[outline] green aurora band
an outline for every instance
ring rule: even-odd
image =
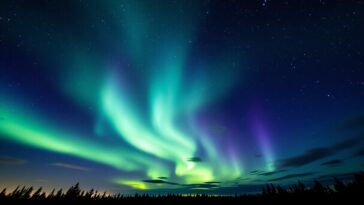
[[[131,146],[110,146],[97,136],[103,131],[96,131],[93,136],[87,136],[83,133],[68,129],[59,122],[49,119],[36,109],[32,110],[17,101],[1,94],[0,111],[5,119],[0,124],[0,137],[33,147],[77,157],[113,167],[126,172],[140,171],[144,172],[144,176],[153,179],[163,176],[179,183],[203,183],[209,181],[226,181],[240,178],[244,173],[244,167],[236,153],[220,153],[217,145],[206,131],[199,129],[194,120],[195,113],[204,105],[218,99],[228,92],[241,75],[230,68],[228,72],[221,68],[228,59],[219,59],[213,62],[200,65],[201,74],[193,79],[187,78],[186,67],[191,66],[190,42],[197,26],[193,15],[187,16],[182,11],[198,9],[199,5],[189,4],[178,6],[182,13],[174,12],[179,9],[166,4],[162,9],[147,2],[125,1],[123,6],[128,8],[123,14],[113,12],[115,31],[111,34],[100,33],[101,44],[109,45],[114,56],[123,56],[127,63],[115,64],[101,51],[88,51],[83,44],[67,53],[66,60],[56,67],[58,80],[56,85],[61,93],[81,108],[94,107],[93,116],[95,116],[95,130],[101,129],[106,124],[111,127],[121,140]],[[138,189],[149,189],[155,186],[141,181],[139,178],[132,179],[120,176],[111,181]],[[130,70],[145,85],[140,93],[147,102],[140,102],[135,89],[131,89],[136,82],[130,82],[129,75],[125,70]],[[63,42],[62,48],[48,48],[54,53],[60,50],[70,50],[73,42],[62,39],[56,39]],[[202,163],[192,162],[187,159],[198,155],[198,153],[206,153]],[[108,1],[107,9],[114,11],[119,1]],[[148,36],[159,35],[159,41],[150,41]],[[177,122],[182,121],[189,126],[180,127]],[[43,49],[37,52],[48,55]],[[106,39],[121,43],[116,45]],[[103,121],[101,125],[96,122]],[[154,19],[157,24],[149,19]]]

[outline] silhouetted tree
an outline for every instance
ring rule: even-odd
[[[63,197],[63,190],[61,189],[59,189],[56,194],[55,198],[59,199]]]
[[[31,198],[34,199],[41,199],[42,198],[41,193],[42,195],[42,187],[39,187],[41,188],[37,188],[39,189],[35,191]]]
[[[315,193],[325,193],[326,191],[326,189],[319,181],[315,180],[314,183],[313,190],[311,190]]]
[[[52,189],[51,193],[47,196],[47,199],[53,199],[55,196],[55,189]]]
[[[92,198],[92,197],[94,194],[94,190],[92,187],[92,189],[88,191],[85,195],[85,198],[89,198],[88,199]]]
[[[25,189],[23,196],[22,194],[22,199],[29,199],[31,196],[32,190],[33,192],[33,187],[28,187],[30,188]]]
[[[102,198],[106,198],[106,193],[105,191],[101,197]]]
[[[19,189],[20,186],[17,186],[14,190],[10,195],[11,198],[18,198],[19,196],[18,197]]]
[[[346,189],[346,187],[344,183],[338,179],[339,178],[334,177],[335,184],[334,185],[336,191],[339,192],[344,192]]]
[[[277,191],[274,185],[272,184],[270,184],[271,188],[271,190],[272,194],[276,194],[277,192]]]
[[[4,188],[1,192],[0,195],[0,199],[2,199],[6,197],[6,190],[8,189]]]
[[[70,187],[68,191],[66,192],[65,197],[69,199],[75,199],[79,197],[80,195],[81,189],[80,191],[79,183],[74,184],[76,185]]]
[[[265,196],[267,195],[267,192],[265,187],[263,187],[262,190],[262,195]]]
[[[277,185],[276,190],[277,190],[277,194],[284,195],[282,194],[287,194],[287,191],[284,189],[279,185]]]

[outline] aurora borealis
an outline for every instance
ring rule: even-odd
[[[110,192],[190,193],[195,192],[219,193],[254,192],[263,184],[274,182],[285,184],[299,179],[308,182],[333,175],[341,175],[363,169],[364,121],[364,47],[362,38],[364,30],[363,2],[357,1],[261,1],[171,1],[163,0],[143,1],[121,0],[93,1],[51,1],[2,1],[0,8],[0,187],[14,187],[19,184],[42,186],[48,189],[55,187],[66,187],[78,181],[87,188],[93,187]]]

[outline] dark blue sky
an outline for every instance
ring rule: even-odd
[[[79,181],[84,189],[93,187],[110,192],[191,193],[198,192],[230,194],[259,191],[262,184],[271,183],[287,184],[300,180],[309,183],[314,179],[326,180],[328,176],[350,173],[364,169],[364,135],[364,1],[280,1],[276,0],[226,1],[116,1],[50,1],[1,1],[0,13],[0,186],[12,188],[19,184],[41,186],[47,189],[67,187]]]

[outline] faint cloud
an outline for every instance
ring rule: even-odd
[[[164,180],[159,179],[157,180],[142,180],[143,182],[157,184],[166,184],[175,185],[179,185],[178,183],[166,181]]]
[[[17,158],[10,157],[4,156],[0,156],[0,164],[7,165],[21,165],[26,163],[26,160],[21,159]]]
[[[251,171],[247,174],[252,175],[257,175],[264,172],[265,171],[259,170],[255,170]]]
[[[335,166],[343,163],[342,160],[337,159],[333,159],[335,160],[332,160],[321,163],[322,166]]]
[[[284,169],[281,170],[273,171],[269,172],[265,172],[258,174],[261,176],[269,176],[284,172],[288,171]]]
[[[90,171],[90,169],[85,167],[73,164],[59,162],[50,164],[52,166],[64,168],[76,170],[83,171]]]
[[[308,150],[302,154],[297,156],[292,157],[276,161],[281,167],[300,167],[325,158],[336,154],[341,151],[354,148],[354,147],[359,145],[363,141],[364,137],[363,136],[355,137],[341,141],[331,146],[315,148]],[[354,117],[348,120],[337,128],[344,131],[362,128],[364,128],[364,115],[359,115],[361,116]],[[332,160],[320,164],[323,166],[329,166],[338,165],[343,162],[340,160]],[[356,151],[355,156],[364,156],[364,149]]]
[[[348,120],[338,127],[340,131],[341,130],[350,130],[355,129],[364,128],[364,114],[362,114],[362,115],[354,117]]]
[[[327,148],[317,148],[306,151],[304,154],[295,157],[287,158],[283,160],[280,161],[282,167],[299,167],[313,162],[324,158],[330,156],[332,153],[331,149]]]
[[[150,183],[160,184],[164,184],[166,182],[163,180],[142,180],[143,182]]]
[[[201,162],[204,160],[202,158],[198,157],[192,157],[190,158],[186,161],[193,162]]]
[[[156,180],[150,179],[146,180],[142,180],[143,182],[155,184],[164,184],[173,185],[177,185],[190,189],[207,189],[220,187],[220,185],[218,184],[222,183],[217,181],[212,181],[203,183],[195,184],[181,184],[174,182],[167,181],[159,179]]]
[[[221,186],[217,184],[212,183],[214,184],[206,183],[208,184],[204,183],[202,184],[188,184],[182,185],[190,189],[208,189],[217,188]]]
[[[301,177],[310,176],[316,173],[312,172],[307,172],[305,173],[291,174],[276,178],[271,179],[268,181],[279,181],[287,179],[296,178]]]
[[[347,172],[345,173],[335,173],[320,175],[319,178],[325,180],[330,179],[328,180],[332,180],[334,177],[339,179],[342,180],[352,179],[353,177],[353,173],[351,172]]]
[[[353,138],[342,141],[338,143],[333,146],[332,145],[332,149],[337,150],[342,150],[350,148],[355,146],[362,141],[362,138],[358,137],[357,138]]]
[[[220,184],[222,182],[216,181],[209,181],[204,183],[208,184]]]
[[[360,156],[358,157],[364,156],[364,148],[361,148],[358,150],[357,151],[355,154],[355,156]]]
[[[252,179],[248,177],[242,178],[244,177],[240,177],[235,180],[240,181],[246,181]],[[233,181],[233,183],[236,183],[236,181]]]
[[[311,163],[325,158],[336,154],[341,151],[345,150],[350,149],[358,145],[362,140],[362,138],[358,137],[354,138],[348,139],[337,143],[331,146],[315,148],[308,150],[302,154],[297,156],[291,157],[277,161],[277,164],[282,167],[298,167],[306,165]]]

